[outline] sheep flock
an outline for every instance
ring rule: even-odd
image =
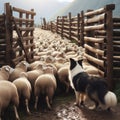
[[[34,57],[35,61],[31,63],[25,62],[27,61],[22,61],[15,66],[15,68],[13,68],[7,65],[0,68],[0,120],[2,119],[2,115],[4,116],[4,114],[2,114],[6,108],[12,103],[14,110],[16,119],[20,119],[17,109],[19,108],[21,100],[22,97],[25,105],[25,109],[27,114],[31,114],[31,112],[29,106],[30,101],[32,100],[35,102],[31,102],[34,104],[34,109],[38,110],[38,103],[41,96],[44,96],[48,109],[52,109],[53,100],[52,102],[53,97],[58,89],[60,90],[58,91],[65,91],[62,89],[65,89],[66,93],[69,92],[70,84],[69,78],[68,76],[69,62],[69,58],[82,59],[83,59],[84,48],[80,47],[66,38],[62,39],[59,35],[51,33],[50,31],[46,31],[42,30],[39,28],[35,28],[34,36],[35,48],[35,53]],[[87,67],[84,68],[89,71],[89,67],[85,68]],[[60,94],[55,94],[58,95]]]

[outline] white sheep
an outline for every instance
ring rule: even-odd
[[[42,69],[43,65],[42,64],[38,64],[35,68],[34,66],[34,70],[29,71],[25,74],[27,74],[27,77],[31,84],[31,85],[33,89],[35,81],[39,75],[43,74],[43,69],[42,71],[43,67]]]
[[[45,74],[39,76],[35,82],[35,88],[34,86],[35,91],[34,92],[36,98],[35,99],[35,109],[37,109],[38,99],[41,94],[44,95],[45,95],[46,102],[49,109],[51,109],[51,107],[53,96],[55,92],[57,86],[56,81],[56,79],[53,74],[53,69],[51,67],[47,67],[44,69],[45,73]]]
[[[66,94],[68,92],[70,87],[70,83],[68,73],[69,75],[68,70],[68,65],[61,67],[58,71],[58,79],[59,79],[61,83],[65,84],[66,88]]]
[[[21,62],[17,64],[13,72],[10,74],[9,81],[13,82],[13,81],[19,77],[20,73],[25,72],[26,72],[29,66],[28,62],[24,61],[21,61]]]
[[[12,83],[8,81],[0,81],[0,120],[1,120],[1,114],[5,108],[7,108],[10,103],[12,103],[14,108],[15,115],[17,120],[19,119],[19,114],[18,116],[17,108],[19,104],[19,98],[16,86]]]
[[[13,72],[14,69],[8,65],[4,65],[6,66],[2,66],[0,69],[0,80],[8,80],[9,79],[9,75]]]
[[[41,61],[35,61],[31,63],[30,63],[28,68],[28,72],[29,71],[36,69],[36,68],[40,63],[42,66],[43,62]]]
[[[28,114],[30,114],[30,111],[28,106],[31,94],[31,89],[32,91],[31,86],[31,85],[27,78],[27,74],[24,72],[23,72],[19,75],[21,76],[13,81],[13,82],[17,88],[19,96],[19,98],[23,97],[25,100],[26,109]]]

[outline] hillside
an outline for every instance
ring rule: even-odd
[[[97,9],[102,7],[106,5],[107,4],[115,4],[115,9],[113,13],[114,16],[120,16],[120,0],[83,0],[85,1],[81,0],[76,0],[69,5],[63,9],[61,10],[56,14],[53,16],[56,17],[57,16],[68,15],[69,12],[71,12],[74,17],[77,13],[78,13],[83,10],[85,11],[89,9]]]

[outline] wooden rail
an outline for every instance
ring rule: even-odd
[[[94,66],[98,69],[100,75],[104,77],[105,77],[108,82],[110,88],[114,87],[113,86],[114,79],[120,78],[120,74],[119,76],[120,70],[120,23],[120,18],[113,18],[113,15],[112,15],[114,8],[115,10],[115,6],[114,4],[110,4],[108,5],[107,5],[102,8],[95,10],[89,10],[86,12],[82,11],[74,17],[73,18],[70,12],[68,15],[69,16],[58,16],[56,22],[54,22],[54,26],[56,27],[52,27],[52,20],[51,23],[51,31],[55,31],[63,37],[67,37],[69,39],[73,41],[73,40],[79,45],[83,46],[85,49],[85,56],[90,64]]]
[[[4,61],[3,59],[0,59],[0,63],[1,65],[5,64],[1,61],[3,60],[5,63],[6,64],[10,64],[8,65],[14,66],[22,60],[26,60],[25,59],[29,62],[33,61],[34,59],[34,39],[33,33],[34,29],[34,17],[36,13],[35,13],[33,9],[30,10],[30,11],[14,7],[12,7],[9,3],[5,3],[5,15],[0,15],[0,32],[1,30],[0,34],[1,38],[0,39],[1,52],[0,52],[2,55],[0,55],[0,57],[3,57],[4,57]],[[6,55],[4,56],[3,56],[3,52]],[[5,44],[3,45],[2,43],[4,42]]]

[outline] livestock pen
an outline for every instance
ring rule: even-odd
[[[119,68],[120,62],[120,58],[119,60],[120,55],[118,51],[119,51],[120,43],[120,26],[119,22],[120,18],[116,17],[118,18],[113,17],[113,11],[115,8],[115,4],[110,4],[96,10],[89,10],[86,12],[82,11],[75,16],[72,16],[70,12],[67,16],[58,16],[55,21],[50,21],[47,28],[53,32],[55,32],[61,35],[62,38],[66,37],[67,38],[76,43],[80,46],[83,46],[85,49],[85,53],[84,55],[87,60],[91,65],[96,67],[96,69],[100,75],[101,76],[105,77],[108,82],[110,88],[113,88],[113,86],[116,80],[118,81],[120,77],[119,73],[120,71],[120,66]]]
[[[110,88],[113,87],[113,82],[114,82],[113,78],[118,79],[119,75],[119,68],[120,61],[119,56],[120,56],[119,52],[120,38],[119,34],[120,24],[120,18],[113,18],[112,13],[115,7],[114,5],[107,5],[104,7],[97,10],[90,10],[86,12],[82,11],[83,12],[77,14],[77,16],[72,17],[72,14],[70,13],[66,16],[61,16],[57,17],[56,21],[50,21],[48,27],[44,18],[44,22],[45,26],[42,26],[44,30],[39,29],[41,28],[34,29],[34,19],[35,13],[33,9],[29,11],[14,7],[12,7],[9,3],[5,3],[5,13],[0,16],[0,65],[2,66],[6,64],[13,66],[16,66],[20,61],[25,60],[30,63],[35,60],[33,55],[37,55],[39,56],[37,60],[43,55],[49,58],[49,55],[57,54],[53,50],[59,49],[63,48],[63,50],[68,52],[68,57],[70,52],[74,56],[80,57],[84,46],[85,51],[84,55],[86,58],[88,63],[95,67],[98,74],[101,76],[105,77],[108,82]],[[42,111],[35,111],[33,107],[34,101],[33,99],[30,108],[32,114],[27,116],[23,108],[23,104],[21,105],[22,109],[19,108],[20,118],[24,120],[31,120],[42,119],[46,120],[51,119],[57,120],[58,119],[84,119],[88,120],[91,118],[101,120],[101,119],[106,120],[119,119],[119,104],[114,108],[115,112],[114,111],[112,115],[107,112],[103,111],[91,111],[85,108],[74,106],[73,107],[73,103],[75,99],[71,91],[69,95],[65,93],[56,95],[52,107],[53,109],[50,111],[40,112]],[[13,119],[13,115],[10,108],[5,115],[6,120]],[[67,47],[67,42],[69,42],[71,48],[69,50],[69,44]],[[77,49],[71,49],[74,45]],[[63,64],[62,62],[62,66],[66,66],[69,64]],[[72,42],[76,41],[77,45]],[[77,53],[78,49],[81,52]],[[48,29],[52,31],[45,31]],[[42,107],[43,103],[40,107],[40,110]],[[61,56],[64,54],[58,54]],[[46,44],[47,46],[49,49],[46,48]],[[36,30],[34,34],[32,33]],[[43,62],[46,64],[46,61]],[[56,59],[59,61],[60,59]],[[54,32],[55,34],[51,33]],[[56,62],[52,61],[54,63]]]
[[[5,6],[5,10],[3,15],[0,15],[0,47],[1,45],[0,50],[1,48],[0,55],[1,59],[0,60],[0,66],[7,64],[10,65],[14,66],[21,61],[26,59],[28,62],[33,61],[34,47],[34,43],[33,39],[34,39],[33,35],[34,27],[34,17],[36,13],[35,13],[33,9],[30,10],[30,11],[18,8],[12,6],[8,3],[6,3]]]

